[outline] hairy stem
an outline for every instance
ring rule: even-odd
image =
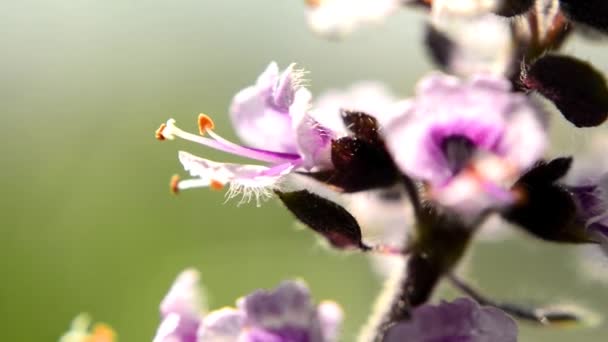
[[[359,339],[359,342],[381,342],[390,328],[399,322],[405,320],[409,317],[411,309],[425,303],[431,296],[437,284],[443,275],[449,273],[461,258],[476,227],[465,224],[455,216],[444,213],[440,213],[431,208],[421,209],[417,222],[417,235],[413,243],[409,247],[410,256],[391,279],[387,283],[376,304],[376,309],[370,319]]]

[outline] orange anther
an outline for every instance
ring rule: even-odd
[[[217,180],[213,180],[213,178],[210,182],[210,188],[214,190],[222,190],[224,188],[224,184],[221,182]]]
[[[114,342],[116,335],[112,328],[105,324],[96,324],[91,335],[88,337],[87,342]]]
[[[166,127],[166,124],[164,123],[162,123],[159,128],[155,131],[155,136],[157,140],[161,141],[165,140],[165,137],[163,136],[163,132]]]
[[[178,184],[179,184],[180,179],[179,175],[174,175],[171,177],[170,184],[170,189],[173,194],[177,195],[179,192]]]
[[[198,121],[199,131],[201,135],[204,135],[208,130],[212,130],[214,127],[214,123],[210,117],[205,114],[201,113],[198,117]]]
[[[306,4],[310,7],[314,7],[313,8],[320,6],[323,1],[324,0],[305,0]]]

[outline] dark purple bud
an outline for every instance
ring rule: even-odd
[[[608,1],[604,0],[560,0],[561,9],[570,20],[577,22],[595,29],[608,33]]]
[[[378,123],[377,119],[372,116],[362,112],[344,111],[341,111],[342,119],[347,129],[357,138],[367,142],[374,143],[380,140]]]
[[[449,37],[431,25],[426,25],[424,41],[425,45],[430,56],[436,64],[444,70],[448,70],[450,61],[451,61],[454,48],[454,44]]]
[[[378,133],[378,124],[376,119],[365,113],[344,111],[341,116],[347,128],[351,131],[353,135],[345,137],[332,141],[331,150],[331,158],[334,169],[316,173],[306,174],[320,181],[336,187],[345,192],[354,192],[390,186],[396,183],[399,178],[399,173],[391,157],[387,151],[384,142]]]
[[[501,16],[510,17],[521,15],[529,11],[534,4],[535,0],[504,0],[495,12],[497,14]]]
[[[553,55],[547,55],[537,60],[523,71],[521,79],[523,85],[526,89],[536,91],[553,102],[568,121],[579,127],[593,127],[602,124],[608,117],[608,86],[602,73],[598,71],[590,64],[572,57]]]
[[[343,192],[355,192],[378,188],[392,186],[398,179],[398,172],[388,152],[385,150],[384,143],[380,141],[373,143],[353,137],[345,137],[332,141],[331,156],[334,170],[327,172],[323,172],[313,176],[317,179],[328,184],[339,187]]]
[[[535,236],[548,241],[577,243],[584,242],[589,242],[584,227],[578,223],[578,208],[572,193],[564,186],[555,182],[569,170],[572,158],[559,158],[547,163],[540,163],[521,177],[512,188],[520,193],[521,197],[518,203],[504,212],[503,217],[507,220],[516,224],[528,232]]]
[[[367,250],[371,249],[362,242],[361,230],[355,218],[346,210],[341,206],[331,201],[305,190],[300,191],[286,192],[275,191],[279,198],[292,213],[303,223],[324,237],[335,247],[341,249],[353,248],[363,250]]]

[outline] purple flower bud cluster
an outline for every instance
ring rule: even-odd
[[[158,140],[184,139],[219,151],[253,160],[253,164],[225,163],[179,151],[179,160],[192,178],[171,180],[173,192],[199,187],[228,188],[227,198],[242,196],[241,203],[276,198],[298,219],[334,247],[397,258],[398,281],[383,295],[390,298],[371,319],[360,341],[516,341],[518,328],[513,318],[547,325],[564,322],[580,322],[584,317],[570,310],[531,308],[489,299],[467,284],[454,271],[480,227],[491,217],[506,221],[534,236],[549,242],[598,245],[608,251],[608,168],[590,177],[577,177],[572,157],[551,156],[550,121],[562,119],[543,108],[550,101],[565,120],[577,127],[597,127],[608,118],[608,88],[604,75],[587,62],[558,53],[565,39],[582,29],[608,33],[608,1],[535,0],[306,0],[308,23],[316,33],[338,39],[365,23],[378,22],[401,9],[420,10],[427,14],[425,45],[438,68],[417,82],[412,98],[398,98],[380,82],[361,82],[345,90],[331,90],[316,96],[304,86],[304,71],[291,64],[282,70],[272,61],[250,85],[235,93],[228,110],[240,144],[216,134],[212,119],[203,113],[198,116],[199,134],[185,132],[171,118],[155,132]],[[301,282],[284,282],[273,291],[257,291],[239,300],[235,308],[205,312],[195,270],[181,273],[161,306],[162,321],[154,342],[246,341],[251,342],[338,342],[342,311],[331,301],[313,305],[307,287]],[[467,297],[435,305],[427,303],[442,279],[450,282]],[[369,238],[371,225],[377,238]]]

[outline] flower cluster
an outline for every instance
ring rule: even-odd
[[[254,82],[235,94],[228,111],[240,144],[219,136],[209,115],[198,115],[198,135],[181,130],[171,118],[156,131],[157,140],[184,139],[225,153],[253,160],[252,164],[215,161],[182,151],[177,156],[191,179],[171,178],[173,193],[192,188],[228,188],[227,198],[242,196],[240,203],[278,198],[295,217],[337,249],[350,249],[399,260],[387,268],[396,272],[359,340],[363,341],[517,341],[517,328],[514,318],[547,325],[564,322],[580,322],[585,317],[571,310],[526,307],[487,298],[460,278],[455,269],[482,225],[505,220],[535,237],[551,242],[598,245],[608,252],[608,169],[597,170],[603,163],[592,164],[592,172],[583,173],[572,166],[574,157],[551,156],[550,121],[555,115],[544,108],[549,101],[573,127],[597,127],[608,118],[608,88],[605,77],[591,64],[558,52],[567,38],[580,32],[608,33],[608,2],[601,0],[306,0],[307,21],[315,32],[339,39],[363,24],[379,21],[405,7],[424,12],[427,17],[424,42],[437,69],[419,80],[412,98],[398,98],[380,82],[361,82],[345,90],[331,90],[315,97],[305,86],[304,71],[291,64],[282,70],[272,61]],[[257,291],[237,301],[236,307],[205,312],[197,271],[188,270],[180,275],[160,307],[162,320],[154,342],[246,341],[251,342],[337,342],[343,313],[333,301],[313,306],[307,287],[300,281],[284,282],[272,291]],[[468,297],[434,305],[428,303],[438,283],[445,279]]]

